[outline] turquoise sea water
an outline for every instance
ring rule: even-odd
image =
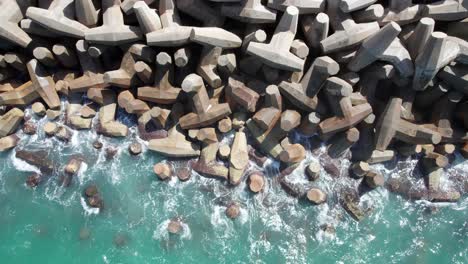
[[[120,150],[114,159],[106,160],[104,152],[93,149],[92,142],[98,137],[93,131],[76,132],[68,145],[44,136],[40,128],[37,136],[20,135],[22,139],[19,149],[46,150],[57,166],[57,171],[44,183],[33,190],[25,185],[26,177],[37,169],[15,158],[15,150],[0,154],[0,263],[259,263],[468,263],[468,199],[464,196],[459,203],[437,205],[420,202],[410,202],[382,188],[363,195],[362,202],[373,207],[372,214],[360,223],[353,221],[336,202],[336,194],[331,193],[327,204],[315,206],[287,195],[271,176],[277,172],[277,164],[270,161],[263,168],[267,174],[268,184],[264,193],[253,195],[245,189],[245,183],[233,188],[218,180],[204,178],[194,173],[188,182],[181,182],[175,178],[168,182],[159,182],[152,171],[152,166],[162,158],[145,149],[142,155],[135,157],[128,154],[127,147],[135,138],[135,132],[125,140],[101,138],[105,146],[119,146]],[[60,187],[57,180],[68,160],[77,152],[84,156],[86,164],[74,178],[70,187]],[[97,184],[104,199],[105,207],[99,214],[86,206],[82,199],[82,191],[91,183]],[[168,235],[166,229],[168,218],[181,217],[185,224],[181,236]],[[350,179],[334,178],[322,172],[318,185],[327,190],[333,190],[336,185],[345,184]],[[223,213],[229,200],[241,203],[241,216],[235,220],[228,219]],[[378,166],[387,178],[400,172]],[[81,240],[78,233],[84,228],[90,231],[89,239]],[[116,237],[124,237],[125,244],[117,247],[114,242]],[[326,224],[333,226],[335,231],[325,232],[321,227]],[[468,164],[462,163],[456,167],[464,169]],[[407,166],[414,166],[414,162],[406,160]],[[38,128],[46,121],[38,119]],[[318,158],[309,153],[308,160]],[[297,172],[299,182],[304,176]]]

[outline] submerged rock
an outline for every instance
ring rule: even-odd
[[[64,175],[60,175],[59,180],[59,185],[63,186],[64,187],[69,187],[72,181],[73,177],[74,176],[70,174],[66,174]]]
[[[79,235],[79,239],[82,240],[88,240],[90,237],[90,230],[88,228],[84,227],[83,226],[80,230]]]
[[[136,142],[135,142],[131,144],[130,143],[129,150],[130,154],[135,155],[139,155],[142,151],[142,145],[140,143]]]
[[[93,147],[96,149],[101,149],[103,147],[103,143],[97,140],[93,142]]]
[[[86,200],[89,206],[102,209],[104,205],[103,201],[101,197],[98,189],[96,185],[92,184],[85,188],[84,194],[86,198]]]
[[[121,233],[117,233],[114,237],[113,242],[115,246],[120,248],[126,246],[128,239],[127,235]]]
[[[191,177],[192,172],[190,168],[185,168],[179,168],[176,170],[176,174],[180,181],[188,181]]]
[[[22,159],[28,163],[37,167],[41,170],[41,172],[48,174],[52,172],[54,168],[53,162],[47,158],[49,154],[45,151],[35,151],[17,150],[16,153],[16,158]]]
[[[118,149],[114,147],[110,146],[105,149],[106,159],[109,160],[113,159],[118,152]]]
[[[36,173],[34,173],[27,177],[26,183],[27,185],[28,186],[32,188],[36,187],[40,184],[41,180],[41,175]]]
[[[240,212],[240,206],[236,203],[233,202],[227,207],[225,212],[228,217],[232,219],[236,219],[239,216]]]
[[[181,219],[177,217],[176,218],[172,218],[168,224],[167,229],[170,234],[180,234],[180,233],[182,230],[183,229]]]
[[[96,195],[98,195],[99,192],[97,186],[93,184],[94,185],[91,185],[87,187],[86,186],[85,193],[84,191],[86,197],[92,197]]]
[[[103,208],[103,201],[99,195],[94,195],[96,196],[89,197],[87,200],[89,206],[96,208]]]

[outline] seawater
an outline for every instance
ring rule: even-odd
[[[127,150],[129,143],[139,139],[134,128],[127,139],[114,139],[102,137],[91,131],[75,131],[71,142],[67,144],[44,136],[41,127],[47,120],[36,118],[39,133],[33,137],[19,133],[21,140],[19,149],[46,150],[58,169],[48,180],[33,190],[25,185],[26,176],[39,169],[15,158],[15,150],[0,154],[0,263],[210,263],[468,263],[468,201],[466,195],[456,204],[432,204],[425,202],[410,202],[381,188],[365,194],[361,200],[373,209],[370,215],[358,224],[336,202],[335,185],[346,184],[345,179],[332,177],[323,172],[317,184],[330,192],[329,203],[311,207],[307,202],[288,196],[272,176],[278,172],[278,164],[270,160],[263,168],[251,163],[253,169],[265,169],[268,181],[265,192],[255,195],[248,192],[244,183],[234,188],[217,180],[204,178],[194,172],[189,182],[181,182],[175,178],[168,182],[159,181],[152,172],[152,166],[164,158],[144,148],[144,152],[138,156],[131,156]],[[68,188],[59,185],[58,178],[69,158],[80,153],[86,162]],[[83,189],[90,184],[97,184],[105,204],[102,211],[88,207],[82,197]],[[107,161],[103,150],[95,150],[91,143],[98,138],[107,146],[119,146],[119,151],[113,159]],[[169,235],[166,230],[168,220],[179,216],[185,224],[181,236]],[[227,218],[224,212],[228,201],[238,201],[242,207],[240,218],[234,220]],[[398,176],[399,171],[377,165],[386,177]],[[84,228],[90,231],[89,239],[81,240],[78,233]],[[456,168],[467,171],[468,163],[458,162]],[[125,243],[119,246],[114,243],[115,237],[122,237]],[[305,176],[296,171],[297,181],[305,181]],[[408,160],[406,166],[414,166],[414,161]],[[309,153],[307,160],[318,158]],[[333,227],[325,232],[323,225]],[[225,141],[233,140],[231,135]]]

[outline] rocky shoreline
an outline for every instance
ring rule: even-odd
[[[468,57],[468,7],[465,1],[450,0],[428,3],[434,1],[392,1],[387,5],[380,1],[325,0],[301,1],[257,1],[253,0],[223,1],[126,0],[122,1],[56,0],[49,6],[36,6],[28,0],[0,2],[0,12],[10,12],[0,17],[0,29],[5,40],[0,40],[0,151],[12,151],[20,142],[19,132],[29,135],[41,133],[66,143],[70,141],[74,130],[93,130],[106,137],[128,137],[130,128],[119,119],[119,110],[135,117],[139,138],[146,141],[149,150],[168,159],[153,166],[154,173],[163,181],[175,176],[181,181],[190,180],[192,170],[203,176],[218,179],[234,187],[245,181],[252,194],[262,192],[266,184],[266,171],[252,171],[251,162],[262,168],[268,157],[280,162],[280,174],[272,176],[288,194],[316,205],[327,202],[328,193],[315,185],[323,170],[341,183],[339,204],[355,219],[362,220],[368,211],[360,205],[360,196],[376,188],[386,188],[409,199],[456,203],[468,190],[468,178],[462,174],[448,177],[452,185],[441,187],[441,178],[458,154],[468,159],[467,69]],[[78,153],[59,171],[45,153],[16,149],[16,157],[38,167],[42,173],[29,176],[25,183],[34,188],[46,177],[58,173],[60,182],[67,187],[85,159]],[[402,177],[386,179],[372,164],[401,161],[408,157],[416,159],[425,184],[419,186]],[[104,205],[97,186],[91,185],[82,192],[89,206],[103,209]],[[232,219],[239,215],[240,205],[231,200],[225,213]],[[112,160],[118,148],[102,149],[102,142],[97,141],[92,145]],[[180,233],[181,219],[173,218],[168,225],[170,233]],[[142,155],[142,145],[135,140],[127,149],[134,156]],[[294,173],[308,176],[308,184],[291,179]],[[33,121],[44,117],[49,121],[39,128]],[[309,151],[316,159],[304,164]],[[319,156],[317,150],[325,145],[327,153]],[[182,161],[186,167],[175,167],[172,163]],[[343,160],[351,160],[350,165],[343,165]],[[24,115],[27,108],[34,116]]]

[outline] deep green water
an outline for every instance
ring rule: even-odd
[[[137,157],[128,155],[127,146],[132,140],[103,139],[104,145],[119,145],[121,150],[113,160],[106,161],[103,152],[93,149],[91,144],[97,136],[91,132],[76,132],[72,142],[67,145],[53,139],[46,139],[40,130],[38,136],[23,136],[20,148],[46,150],[60,171],[73,154],[80,153],[85,156],[87,166],[74,178],[70,188],[58,186],[56,174],[33,191],[25,185],[26,177],[35,169],[14,158],[15,151],[0,154],[0,263],[257,263],[468,263],[468,201],[465,196],[458,204],[438,205],[437,210],[429,210],[435,206],[420,202],[409,202],[381,188],[364,195],[362,203],[371,204],[374,209],[371,215],[360,223],[356,223],[336,203],[332,193],[327,205],[313,206],[286,195],[270,176],[266,191],[258,195],[251,195],[242,185],[233,189],[219,181],[194,175],[189,182],[179,182],[176,178],[167,183],[157,180],[152,172],[152,165],[161,159],[149,150]],[[105,209],[96,215],[82,205],[82,190],[91,183],[97,184],[104,198]],[[182,236],[169,236],[165,230],[168,218],[181,216],[186,224]],[[226,203],[233,200],[242,204],[241,217],[233,221],[227,218],[224,213]],[[340,182],[323,173],[317,184],[328,191]],[[112,242],[117,235],[126,237],[126,244],[120,248]],[[82,227],[90,230],[90,239],[80,241],[79,234]],[[336,234],[325,233],[320,228],[324,224],[335,226]],[[266,172],[271,175],[277,170],[273,162],[266,166]],[[381,167],[387,177],[398,172],[385,170]],[[468,168],[467,164],[458,164],[459,168]]]

